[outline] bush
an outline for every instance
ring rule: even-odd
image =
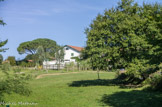
[[[162,91],[162,72],[158,72],[154,73],[153,75],[151,75],[149,79],[151,87],[153,90],[157,90]]]
[[[33,62],[28,62],[22,61],[24,62],[21,62],[20,66],[25,67],[35,67],[35,63]]]
[[[159,68],[160,69],[156,72],[150,75],[149,79],[148,80],[150,84],[152,89],[155,90],[162,91],[162,63],[158,66]]]
[[[5,78],[1,78],[0,81],[0,102],[2,102],[6,99],[4,99],[5,94],[18,93],[16,94],[24,95],[28,95],[26,96],[30,95],[31,91],[28,86],[26,81],[32,78],[30,77],[32,76],[28,75],[19,73],[21,72],[21,69],[18,68],[17,70],[15,67],[14,72],[13,74],[12,74],[7,71],[11,68],[7,68],[9,64],[7,63],[6,63],[2,65],[1,68],[3,72],[6,75],[2,76]]]
[[[1,70],[4,71],[10,71],[11,67],[9,63],[7,61],[5,64],[4,62],[1,66]]]
[[[1,65],[3,61],[3,57],[0,53],[0,63]]]
[[[6,59],[9,61],[11,66],[15,66],[16,65],[16,61],[14,56],[10,56]]]
[[[122,80],[123,80],[127,78],[126,71],[127,70],[117,70],[116,73],[115,77],[117,78],[115,79]]]
[[[147,80],[148,77],[149,79],[149,75],[157,71],[157,66],[153,65],[146,64],[147,60],[144,60],[134,59],[131,64],[130,62],[126,68],[126,71],[128,71],[123,74],[119,75],[119,77],[117,77],[126,83],[136,85],[143,83],[146,79]],[[123,79],[125,80],[122,80]]]

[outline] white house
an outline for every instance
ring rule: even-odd
[[[61,63],[62,65],[61,69],[62,68],[63,68],[65,64],[72,62],[76,63],[74,62],[76,62],[74,58],[73,60],[73,57],[79,57],[81,53],[82,52],[80,51],[84,49],[81,47],[73,46],[69,45],[65,45],[64,48],[64,55],[65,53],[64,58],[64,62]],[[57,61],[55,60],[51,61],[44,61],[43,64],[43,68],[52,69],[57,69]]]
[[[82,47],[78,47],[69,45],[65,45],[64,48],[64,54],[65,52],[64,59],[64,63],[75,62],[75,58],[74,60],[73,57],[79,57],[81,52],[82,49],[83,51],[83,48]]]

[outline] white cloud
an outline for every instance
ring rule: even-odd
[[[32,10],[24,12],[18,13],[20,14],[24,15],[22,14],[27,15],[35,15],[42,16],[46,16],[50,15],[49,12],[43,11],[45,10],[41,10],[35,9],[37,10]]]
[[[81,12],[90,11],[94,11],[103,10],[103,7],[96,6],[84,4],[79,3],[75,2],[70,3],[68,2],[63,4],[58,4],[56,5],[51,9],[53,13],[58,13],[73,12]]]

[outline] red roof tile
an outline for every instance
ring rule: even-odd
[[[67,45],[68,46],[78,51],[81,51],[85,48],[75,46]]]
[[[26,60],[29,62],[33,62],[33,60]]]

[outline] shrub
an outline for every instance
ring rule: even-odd
[[[4,71],[10,71],[11,67],[9,63],[7,61],[5,64],[4,62],[1,66],[1,70]]]
[[[116,79],[121,80],[123,80],[127,78],[126,71],[127,70],[117,70],[116,73],[116,77],[115,75]]]
[[[15,93],[23,95],[28,95],[26,96],[30,95],[31,91],[28,86],[26,81],[30,79],[32,77],[29,75],[19,73],[21,72],[21,69],[17,68],[19,69],[14,69],[14,73],[12,74],[11,74],[7,71],[11,68],[6,68],[9,67],[9,63],[6,63],[2,65],[1,68],[3,72],[6,75],[2,76],[5,78],[1,78],[0,81],[0,102],[4,102],[5,99],[4,98],[5,94],[8,94]]]
[[[16,61],[14,56],[10,56],[6,59],[9,61],[11,66],[15,66],[16,65]]]
[[[25,67],[35,67],[35,63],[33,62],[28,62],[22,61],[20,65],[20,66]]]
[[[3,61],[3,57],[0,53],[0,63],[1,65]]]
[[[162,91],[162,72],[158,72],[154,73],[153,75],[151,75],[149,79],[151,87],[153,90],[157,90]]]
[[[162,91],[162,62],[159,66],[159,70],[156,72],[150,75],[149,79],[148,79],[152,89],[155,90],[157,90]]]
[[[155,72],[156,72],[157,67],[154,65],[152,65],[146,64],[147,60],[144,60],[134,59],[131,64],[130,62],[126,68],[127,73],[126,71],[124,74],[122,72],[121,76],[120,74],[118,78],[120,79],[124,79],[123,81],[127,83],[133,84],[136,85],[140,84],[148,78],[150,74],[154,73]]]

